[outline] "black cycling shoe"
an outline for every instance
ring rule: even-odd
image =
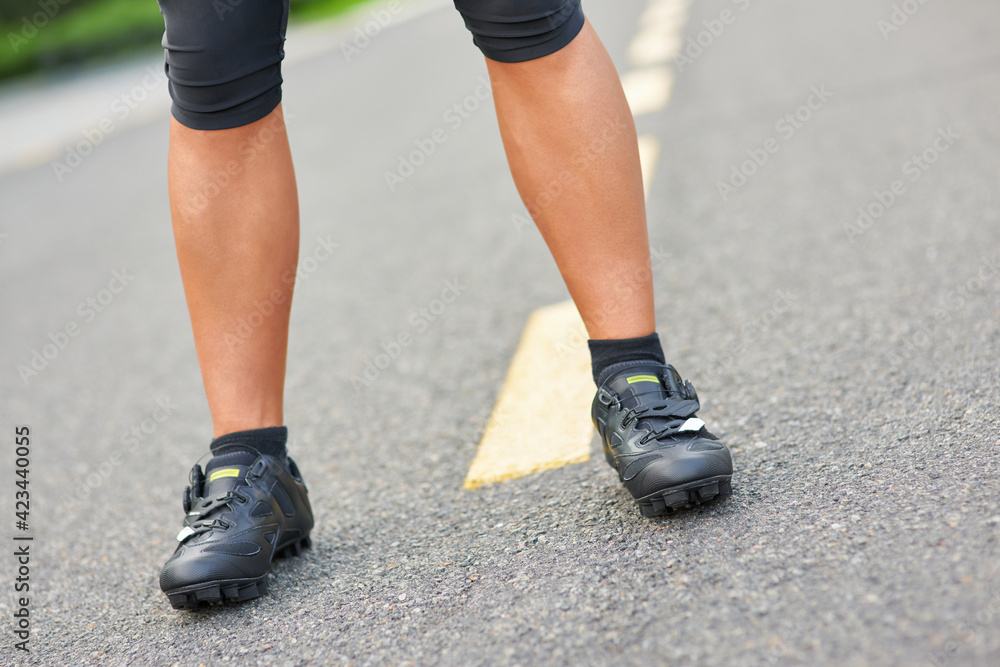
[[[313,526],[313,517],[305,486],[294,462],[289,458],[286,465],[274,457],[243,448],[215,456],[207,463],[205,474],[197,463],[191,471],[189,487],[184,492],[183,502],[186,515],[183,528],[177,537],[179,545],[160,573],[160,585],[174,609],[195,609],[202,605],[232,600],[243,601],[266,593],[266,576],[274,556],[298,555],[303,547],[309,547],[309,533]]]
[[[605,370],[592,409],[592,418],[601,437],[607,462],[618,471],[622,482],[638,503],[643,516],[652,517],[731,493],[732,459],[728,448],[706,429],[703,421],[694,416],[700,406],[696,392],[690,382],[684,382],[673,367],[655,362],[633,362],[618,363]]]

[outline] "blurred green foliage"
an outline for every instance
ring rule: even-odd
[[[0,80],[34,71],[81,63],[113,55],[144,49],[154,49],[159,45],[163,31],[163,22],[156,0],[0,0]],[[293,20],[318,18],[335,14],[367,0],[291,0]]]

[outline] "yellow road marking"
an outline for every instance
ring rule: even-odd
[[[13,173],[31,170],[58,159],[59,155],[58,150],[50,146],[42,145],[36,145],[23,150],[11,160],[9,172]],[[6,171],[0,165],[0,173]]]
[[[655,136],[649,135],[639,135],[638,142],[639,155],[645,196],[648,200],[653,176],[655,171],[660,149],[660,145],[658,140]]]
[[[687,12],[690,0],[653,0],[644,12],[640,20],[640,30],[629,45],[628,54],[630,61],[636,66],[646,66],[664,63],[674,58],[683,44],[682,39],[683,27],[687,19]]]
[[[674,76],[672,70],[664,66],[656,66],[631,71],[622,76],[621,80],[624,91],[633,115],[637,116],[662,110],[669,100],[674,80]]]
[[[630,59],[635,65],[642,66],[663,63],[674,58],[681,48],[683,44],[679,31],[669,31],[665,34],[657,30],[647,30],[640,33],[629,46],[628,53]]]
[[[464,483],[465,489],[475,489],[482,485],[512,479],[536,472],[589,460],[594,429],[589,417],[595,389],[591,375],[587,336],[581,319],[572,300],[536,310],[529,318],[503,387],[483,435],[476,455]]]

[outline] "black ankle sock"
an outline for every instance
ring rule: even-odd
[[[287,455],[286,447],[288,434],[287,427],[281,426],[235,432],[227,434],[213,440],[210,446],[212,453],[217,455],[224,447],[241,446],[251,448],[262,454],[273,456],[284,462]]]
[[[605,369],[614,364],[631,361],[654,361],[665,365],[665,358],[658,335],[654,332],[648,336],[626,339],[588,340],[588,345],[591,352],[593,380],[600,387],[599,378]]]

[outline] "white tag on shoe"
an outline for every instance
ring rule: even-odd
[[[182,542],[190,536],[196,533],[189,527],[185,526],[179,533],[177,536],[177,541]]]
[[[693,431],[699,431],[706,425],[701,419],[692,417],[686,420],[684,424],[678,429],[678,432]]]

